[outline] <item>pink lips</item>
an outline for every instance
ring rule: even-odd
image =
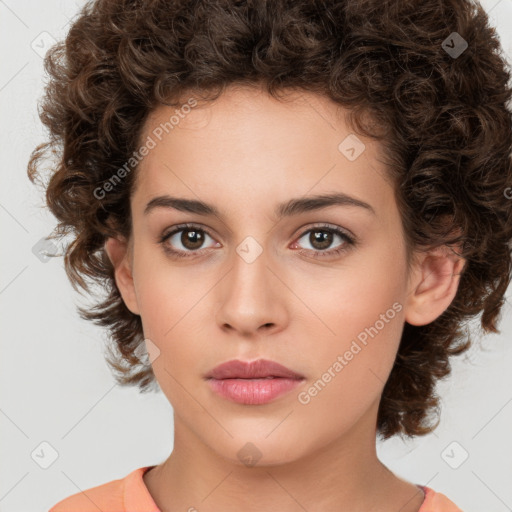
[[[229,361],[216,367],[206,376],[211,389],[221,396],[235,402],[248,405],[259,405],[267,403],[281,395],[292,390],[304,380],[303,376],[273,361],[261,359],[251,362],[245,362],[238,360]]]

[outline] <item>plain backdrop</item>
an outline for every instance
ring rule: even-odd
[[[43,91],[44,79],[42,55],[53,39],[62,39],[69,28],[69,21],[84,3],[59,0],[0,0],[0,74],[1,172],[0,207],[1,244],[0,281],[1,328],[0,389],[0,512],[44,512],[63,498],[88,488],[125,476],[135,468],[161,463],[172,450],[172,410],[163,393],[139,394],[136,388],[122,388],[115,383],[103,358],[106,332],[80,319],[75,306],[84,301],[73,290],[65,275],[62,258],[41,259],[37,254],[37,245],[54,227],[56,220],[44,208],[40,190],[30,183],[25,173],[30,151],[46,137],[37,114],[37,103]],[[500,334],[481,336],[476,321],[472,328],[477,343],[466,355],[454,360],[452,375],[437,386],[442,399],[442,422],[433,434],[403,443],[397,438],[378,444],[378,455],[391,470],[412,482],[428,486],[446,494],[466,512],[504,512],[512,510],[512,318],[509,300],[503,308]],[[497,29],[509,60],[512,53],[512,0],[486,0],[482,2]]]

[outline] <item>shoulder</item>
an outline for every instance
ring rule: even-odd
[[[445,495],[441,493],[437,492],[432,489],[428,487],[421,487],[425,493],[425,499],[421,507],[418,512],[463,512],[458,506]]]
[[[135,470],[124,477],[78,492],[67,497],[55,504],[48,512],[97,512],[100,510],[104,512],[125,512],[127,504],[126,501],[127,496],[132,499],[131,493],[138,499],[142,482],[142,475],[146,468],[146,466]]]
[[[96,512],[99,510],[124,510],[123,497],[123,479],[118,479],[79,492],[69,496],[60,501],[51,508],[49,512]]]

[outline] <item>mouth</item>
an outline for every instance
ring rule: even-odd
[[[245,362],[238,360],[229,361],[214,368],[206,377],[211,390],[222,397],[234,402],[246,405],[260,405],[265,404],[294,389],[305,380],[304,376],[274,361],[261,359],[251,362]]]
[[[299,385],[304,379],[291,379],[280,377],[265,377],[267,378],[251,379],[209,379],[208,382],[212,391],[224,398],[233,402],[245,405],[262,405],[270,402],[274,400],[278,397],[291,391]]]
[[[221,379],[257,379],[274,378],[303,379],[304,376],[274,361],[263,359],[259,359],[251,362],[247,362],[239,360],[234,360],[228,361],[217,366],[206,375],[206,378]]]

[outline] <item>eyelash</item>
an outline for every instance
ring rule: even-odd
[[[315,231],[324,231],[338,235],[346,242],[336,249],[326,250],[313,250],[313,257],[318,258],[331,257],[339,255],[357,244],[356,239],[346,233],[338,228],[324,224],[320,224],[312,227],[302,233],[298,238],[298,240],[308,233]],[[213,236],[206,230],[194,224],[187,223],[187,224],[178,225],[171,231],[161,236],[158,241],[163,247],[164,251],[173,257],[180,258],[186,258],[193,257],[200,252],[200,250],[190,251],[184,251],[171,249],[165,242],[172,236],[177,233],[190,230],[198,231],[205,233],[213,239]],[[307,252],[311,252],[311,250],[306,249]]]

